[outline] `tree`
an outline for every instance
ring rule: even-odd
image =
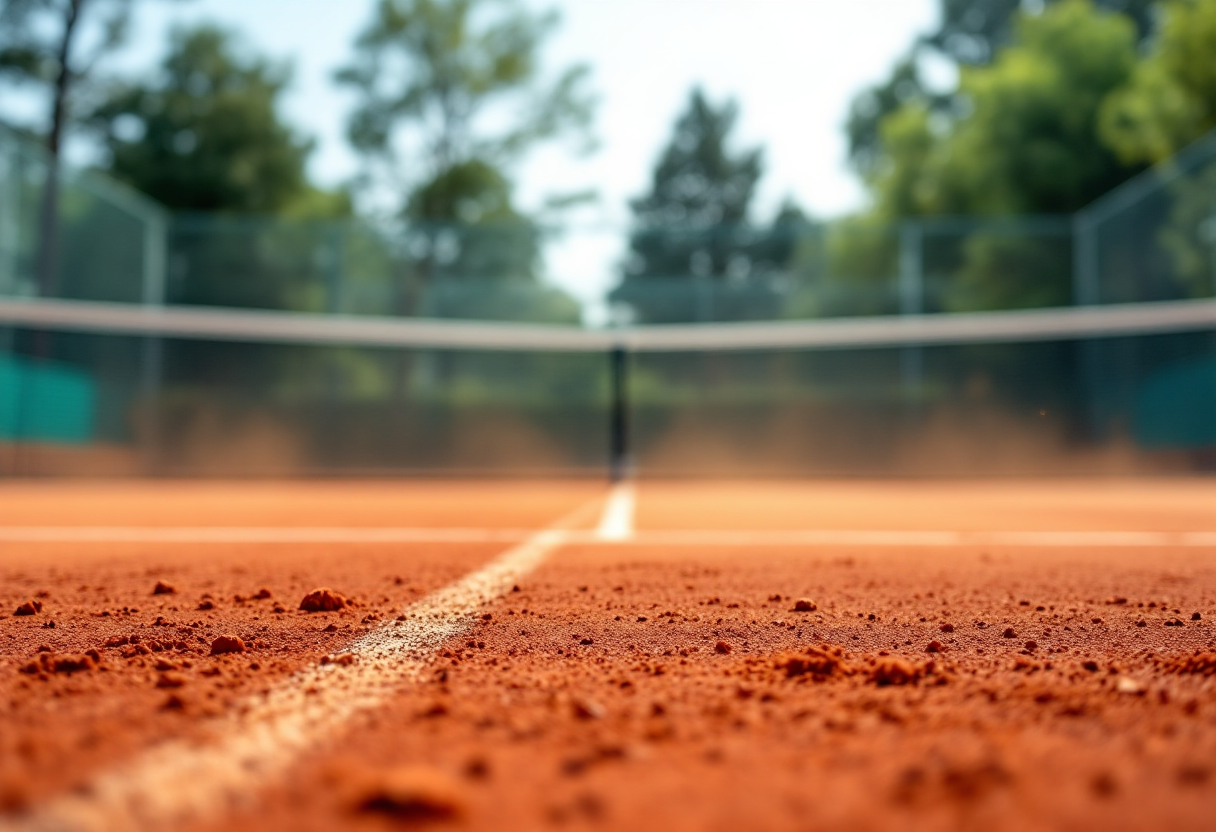
[[[931,93],[922,78],[915,51],[897,63],[888,80],[863,91],[852,100],[846,126],[850,163],[864,177],[872,173],[883,157],[882,124],[887,117],[906,106],[916,105],[936,110],[948,110],[951,96]]]
[[[748,290],[759,290],[764,298],[762,305],[771,305],[773,288],[764,282],[787,263],[805,219],[793,204],[785,205],[771,229],[749,228],[750,205],[764,165],[761,148],[735,150],[730,139],[738,118],[738,107],[732,100],[715,107],[698,88],[692,90],[685,111],[679,116],[671,138],[654,170],[650,193],[632,202],[633,229],[622,283],[611,294],[614,300],[628,304],[640,319],[650,322],[685,320],[691,315],[703,317],[749,317],[757,313],[745,296]],[[702,305],[713,302],[714,287],[736,290],[726,303],[698,310],[695,294],[699,286]]]
[[[403,214],[414,223],[413,231],[423,255],[418,262],[414,290],[427,293],[425,298],[413,300],[424,304],[422,314],[482,318],[551,319],[556,310],[560,320],[577,320],[570,305],[553,304],[551,291],[539,285],[542,229],[515,208],[511,184],[498,168],[478,159],[455,164],[414,190]]]
[[[753,195],[763,169],[763,150],[756,148],[735,152],[728,145],[738,118],[738,106],[731,100],[716,108],[698,88],[690,93],[687,109],[677,120],[672,137],[653,173],[650,194],[631,203],[635,221],[643,225],[687,225],[691,226],[736,225],[746,220]]]
[[[313,142],[297,135],[278,115],[278,100],[291,79],[288,69],[252,55],[243,55],[233,36],[220,28],[204,27],[175,31],[158,75],[150,79],[116,86],[93,111],[89,120],[100,132],[108,157],[107,171],[175,211],[273,214],[287,210],[293,203],[310,197],[304,166]]]
[[[1136,68],[1131,82],[1104,102],[1101,130],[1105,139],[1123,161],[1129,165],[1163,163],[1216,128],[1216,66],[1211,58],[1216,52],[1216,3],[1186,0],[1164,3],[1161,29],[1145,59]],[[1189,160],[1178,160],[1187,174],[1174,179],[1164,191],[1170,210],[1166,222],[1156,231],[1154,243],[1162,247],[1172,260],[1173,272],[1185,292],[1195,297],[1210,294],[1214,277],[1212,256],[1213,234],[1216,222],[1216,165],[1192,154]],[[1153,244],[1133,236],[1142,249],[1151,249]]]
[[[897,61],[888,79],[859,93],[852,104],[847,128],[850,160],[859,173],[866,176],[882,154],[880,125],[886,117],[907,104],[918,103],[935,115],[950,117],[967,110],[968,102],[958,90],[934,91],[924,82],[919,67],[921,58],[931,53],[960,66],[985,66],[993,62],[1001,50],[1013,42],[1019,16],[1026,16],[1031,5],[1023,0],[941,0],[941,22],[935,30],[917,39],[906,56]],[[1138,39],[1143,42],[1153,34],[1159,0],[1096,0],[1097,7],[1128,15],[1136,25]],[[1044,10],[1062,0],[1042,0],[1037,6]]]
[[[1111,96],[1103,106],[1101,127],[1104,139],[1127,164],[1160,162],[1216,127],[1216,13],[1216,4],[1191,0],[1177,0],[1163,4],[1163,23],[1146,59],[1137,65],[1131,83]]]
[[[290,70],[247,51],[235,36],[219,27],[205,26],[174,31],[160,69],[141,79],[113,85],[88,117],[106,152],[106,172],[145,193],[178,214],[171,227],[172,298],[178,302],[273,308],[309,308],[308,288],[322,281],[310,255],[330,239],[313,227],[275,222],[273,215],[304,219],[349,215],[349,198],[309,186],[304,168],[313,143],[285,124],[278,112],[279,101],[290,80]]]
[[[969,103],[968,113],[945,124],[935,124],[924,105],[907,105],[883,122],[882,135],[887,154],[870,179],[880,208],[889,217],[930,214],[971,214],[1008,215],[1074,212],[1136,172],[1123,164],[1104,143],[1097,123],[1105,99],[1130,79],[1137,60],[1135,30],[1126,16],[1096,10],[1088,0],[1064,0],[1041,15],[1020,18],[1015,39],[990,65],[963,69],[958,91]]]
[[[37,272],[41,295],[55,295],[58,274],[60,154],[65,133],[76,114],[79,101],[87,91],[86,82],[93,79],[102,60],[126,41],[134,0],[5,0],[0,16],[0,79],[21,86],[40,88],[47,100],[48,118],[41,132],[48,155],[48,167],[39,217],[39,240]],[[94,28],[97,32],[87,50],[81,50],[81,35]]]
[[[1023,0],[941,0],[941,22],[937,29],[922,39],[923,43],[962,65],[984,65],[992,62],[1002,48],[1010,44],[1014,39],[1019,13],[1024,13],[1033,5]],[[1153,29],[1154,7],[1159,0],[1095,0],[1098,7],[1125,14],[1134,21],[1141,39],[1147,38]],[[1046,8],[1062,0],[1043,0],[1035,5]]]
[[[457,209],[482,200],[484,177],[463,175],[475,167],[504,171],[535,145],[571,133],[586,139],[595,101],[586,88],[589,72],[585,65],[569,66],[550,83],[541,77],[540,49],[559,21],[556,13],[534,14],[516,0],[380,0],[368,25],[358,37],[352,62],[336,74],[339,82],[353,88],[359,100],[348,126],[349,139],[370,165],[407,194],[403,201],[417,218],[439,221],[463,220]],[[407,146],[415,167],[407,170],[401,165],[402,148]],[[423,189],[429,192],[425,199],[413,198]],[[448,192],[438,199],[440,187]]]
[[[878,150],[864,172],[875,201],[868,223],[889,225],[910,217],[952,215],[997,217],[1073,213],[1138,172],[1143,165],[1126,163],[1109,146],[1098,123],[1107,101],[1131,80],[1138,61],[1136,25],[1125,15],[1100,9],[1088,0],[1062,0],[1039,14],[1018,16],[1012,40],[989,63],[961,68],[958,88],[948,94],[966,105],[948,113],[924,99],[911,99],[883,118],[878,125]],[[985,231],[979,225],[959,234],[947,267],[954,279],[944,302],[947,308],[1001,308],[1066,303],[1070,296],[1070,256],[1060,239],[1006,231]],[[875,251],[867,251],[867,234],[838,235],[831,250],[836,272],[874,272]],[[888,263],[895,264],[890,234],[883,247]]]

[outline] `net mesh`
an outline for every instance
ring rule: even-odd
[[[815,344],[816,334],[834,322],[803,323],[798,344],[776,327],[752,327],[746,348],[727,347],[739,325],[701,325],[610,333],[568,328],[568,345],[539,350],[529,332],[436,323],[407,346],[389,344],[395,333],[369,329],[373,322],[348,322],[347,344],[310,337],[308,321],[290,317],[294,334],[273,326],[251,338],[248,327],[276,320],[277,312],[246,322],[243,334],[224,338],[174,331],[169,317],[150,335],[91,329],[88,319],[61,326],[7,326],[0,350],[0,440],[8,449],[1,464],[7,473],[67,472],[238,475],[366,474],[408,472],[447,474],[588,474],[608,471],[613,400],[610,349],[628,347],[627,402],[632,469],[641,476],[895,475],[1165,472],[1202,469],[1216,464],[1216,305],[1119,307],[1118,326],[1097,337],[1075,327],[1077,318],[1036,311],[1005,320],[1000,338],[957,332],[958,316],[924,316],[915,332],[903,332],[907,319],[879,318],[852,322],[888,338],[847,344]],[[1196,312],[1180,322],[1163,322],[1161,310]],[[29,306],[0,306],[3,318]],[[669,336],[693,340],[672,346]]]

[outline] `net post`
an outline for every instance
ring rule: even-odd
[[[142,338],[140,362],[140,386],[144,407],[143,464],[146,474],[158,473],[161,442],[160,396],[163,372],[163,342],[159,336],[149,335]],[[168,215],[155,208],[144,217],[144,223],[141,303],[145,308],[164,306],[167,260]]]
[[[609,351],[610,379],[609,452],[610,478],[613,483],[619,483],[626,479],[629,473],[628,377],[629,369],[628,353],[624,343],[618,341],[612,344]]]
[[[924,314],[924,265],[923,260],[924,228],[921,222],[916,220],[905,220],[900,224],[899,233],[898,293],[900,314],[904,316]],[[900,351],[900,369],[901,383],[906,394],[918,399],[923,380],[924,357],[922,347],[911,344]]]

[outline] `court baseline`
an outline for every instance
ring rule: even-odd
[[[598,527],[594,531],[563,530],[563,543],[602,543],[649,546],[756,546],[947,547],[1001,546],[1035,548],[1108,546],[1113,547],[1216,547],[1216,531],[1171,532],[1126,530],[1108,531],[1043,530],[1033,531],[992,531],[824,529],[777,531],[755,530],[634,530],[627,512],[610,496]],[[518,543],[529,540],[536,532],[523,529],[506,528],[378,527],[262,527],[0,526],[0,543],[88,543],[263,544],[318,543],[366,544],[421,543],[431,544]]]

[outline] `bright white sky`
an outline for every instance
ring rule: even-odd
[[[539,204],[547,194],[591,187],[600,193],[597,219],[618,224],[627,218],[627,200],[647,189],[651,169],[693,84],[701,83],[714,99],[733,95],[741,104],[739,139],[745,145],[763,144],[768,164],[757,206],[763,220],[787,194],[817,217],[836,215],[861,206],[864,194],[847,167],[843,126],[851,98],[860,88],[880,80],[917,34],[931,29],[937,15],[937,0],[527,0],[539,8],[557,6],[565,21],[550,43],[545,57],[554,68],[582,60],[592,66],[594,86],[601,96],[596,129],[602,148],[590,158],[573,158],[559,148],[539,152],[518,170],[519,202],[526,208]],[[241,29],[259,51],[294,62],[295,83],[286,102],[287,116],[319,141],[310,168],[317,181],[334,185],[353,175],[358,164],[342,138],[351,99],[331,83],[333,69],[347,59],[353,38],[370,15],[374,0],[192,0],[139,3],[137,34],[121,63],[131,70],[152,66],[162,52],[168,26],[207,19]],[[554,279],[586,296],[608,279],[605,268],[588,266],[595,243],[587,238],[579,255],[570,250],[550,263]],[[599,258],[609,257],[605,238]]]

